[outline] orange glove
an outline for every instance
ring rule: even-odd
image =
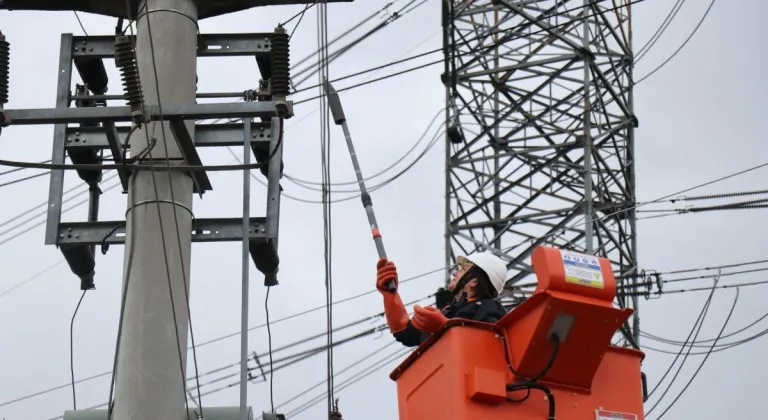
[[[395,282],[396,291],[399,284],[397,270],[395,264],[391,261],[389,261],[385,258],[380,258],[377,263],[377,277],[376,286],[379,291],[384,294],[392,294],[387,287],[387,283],[391,280]]]
[[[429,306],[427,307],[422,307],[418,305],[414,305],[415,314],[411,322],[414,327],[426,333],[433,333],[440,329],[448,320],[442,312],[434,307]]]
[[[387,288],[387,284],[390,280],[394,281],[396,286],[398,285],[397,272],[394,263],[383,258],[377,262],[377,277],[376,286],[379,291],[383,295],[385,315],[389,328],[392,333],[396,333],[405,329],[410,319],[406,309],[397,290],[390,292]]]

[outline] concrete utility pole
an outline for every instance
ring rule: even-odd
[[[283,24],[266,33],[198,34],[196,21],[267,5],[310,4],[315,0],[243,0],[223,2],[219,0],[106,0],[87,2],[80,0],[0,0],[0,10],[78,11],[120,18],[119,25],[136,19],[138,32],[134,40],[118,28],[116,36],[61,35],[55,109],[0,109],[0,119],[9,129],[23,125],[54,125],[51,164],[65,165],[67,155],[73,163],[91,165],[109,164],[100,152],[110,151],[124,191],[129,193],[125,220],[97,220],[98,196],[92,196],[88,222],[62,222],[65,169],[51,169],[45,243],[59,248],[74,274],[81,278],[80,290],[92,290],[95,270],[94,246],[125,245],[122,321],[116,357],[114,402],[110,410],[66,410],[64,420],[168,420],[195,419],[195,411],[207,420],[252,419],[253,411],[247,404],[247,318],[249,256],[269,287],[277,285],[280,182],[282,175],[282,124],[294,115],[290,92],[290,40]],[[185,414],[187,337],[189,326],[190,259],[192,242],[243,242],[244,271],[241,352],[241,406],[189,408]],[[251,217],[247,203],[250,179],[244,170],[244,214],[238,217],[195,218],[193,235],[192,194],[214,190],[205,171],[186,172],[161,170],[165,165],[203,167],[197,148],[226,147],[240,144],[244,147],[246,165],[253,154],[268,182],[265,217]],[[195,97],[231,98],[231,92],[196,93],[196,57],[251,57],[262,78],[256,90],[243,90],[244,102],[195,104]],[[104,60],[114,59],[122,75],[123,95],[106,94],[109,81]],[[240,118],[245,122],[194,126],[195,120]],[[76,170],[85,183],[99,185],[92,168]],[[7,63],[8,42],[0,38],[0,62]],[[133,157],[141,156],[141,162],[122,161],[125,144]],[[0,92],[8,90],[7,74],[0,74]],[[83,83],[72,92],[75,70]],[[134,133],[129,124],[143,121],[149,121]],[[279,413],[265,413],[265,418],[282,418]],[[117,101],[125,101],[128,106],[111,106]],[[348,2],[353,0],[326,0],[330,2]]]
[[[184,419],[188,317],[185,289],[189,290],[191,239],[191,218],[193,183],[188,174],[181,172],[154,172],[140,170],[130,182],[126,231],[124,291],[127,295],[117,367],[113,420],[167,420]],[[195,104],[197,41],[196,31],[197,9],[193,0],[145,0],[139,7],[140,12],[137,22],[137,60],[147,107]],[[157,142],[149,156],[156,161],[169,157],[172,164],[184,164],[168,123],[150,122],[131,136],[131,149],[135,155],[147,147],[147,129],[151,138],[156,138]],[[172,287],[175,315],[174,320],[168,282],[169,274]],[[186,121],[186,127],[194,139],[194,121]],[[178,220],[180,242],[177,238],[175,215]],[[177,207],[174,215],[174,199]]]

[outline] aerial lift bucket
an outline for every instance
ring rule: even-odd
[[[542,420],[546,419],[571,420],[642,420],[644,393],[641,365],[644,355],[641,351],[613,346],[610,340],[632,313],[632,309],[620,309],[611,304],[616,292],[616,281],[607,259],[540,246],[533,252],[532,263],[539,283],[533,295],[495,324],[453,319],[423,343],[391,373],[390,378],[397,381],[399,420]]]

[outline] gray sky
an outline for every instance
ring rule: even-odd
[[[691,42],[671,62],[636,88],[638,200],[648,201],[764,162],[762,135],[768,125],[761,102],[768,89],[761,71],[768,55],[758,36],[768,4],[758,0],[718,3]],[[64,265],[0,298],[0,403],[69,382],[69,319],[80,295],[78,281]],[[424,132],[433,116],[444,106],[439,65],[341,94],[364,174],[379,172],[400,157]],[[760,232],[760,211],[756,210],[702,213],[638,221],[640,267],[662,271],[704,267],[764,259],[768,239]],[[397,262],[402,278],[438,269],[443,264],[443,148],[440,144],[402,178],[373,194],[390,257]],[[0,28],[11,43],[11,98],[7,108],[53,108],[60,33],[83,34],[73,13],[2,12]],[[283,198],[280,235],[281,284],[270,293],[270,318],[276,319],[324,304],[322,221],[321,206]],[[765,377],[768,369],[762,362],[766,342],[758,340],[711,356],[697,378],[665,418],[716,418],[757,416],[760,411],[758,383],[739,372]],[[240,301],[240,244],[200,244],[193,247],[191,301],[194,332],[198,344],[239,330]],[[115,247],[97,260],[97,290],[86,295],[75,324],[75,377],[82,378],[111,369],[118,315],[123,248]],[[331,65],[332,79],[441,46],[439,2],[433,1],[422,6]],[[358,199],[333,206],[334,289],[337,300],[373,289],[376,255]],[[286,173],[296,178],[320,182],[320,168],[317,102],[298,105],[285,135]],[[43,226],[0,246],[0,294],[62,258],[59,250],[43,245]],[[641,330],[670,339],[684,340],[706,299],[707,293],[665,294],[660,300],[642,301]],[[387,376],[394,363],[338,393],[344,418],[383,420],[397,417],[395,385]],[[200,59],[199,92],[239,91],[255,87],[260,75],[252,59]],[[636,79],[650,72],[678,48],[702,16],[709,1],[687,2],[661,39],[637,65]],[[302,6],[255,9],[200,22],[202,32],[271,32],[277,24],[298,12]],[[50,159],[51,126],[5,128],[0,141],[0,158],[28,161]],[[211,174],[214,191],[194,203],[197,217],[237,217],[241,209],[241,173]],[[45,420],[72,408],[71,389],[65,389],[0,407],[0,417],[9,420]],[[325,378],[324,356],[320,355],[274,373],[275,404],[279,404]],[[47,176],[0,189],[0,222],[22,213],[47,200]],[[654,33],[672,6],[670,1],[649,0],[632,8],[636,49]],[[277,324],[271,329],[275,348],[325,330],[323,311]],[[386,1],[360,1],[329,6],[330,38],[382,7]],[[761,316],[768,291],[762,286],[744,288],[726,332],[738,330]],[[197,356],[201,374],[238,361],[239,339],[231,338],[199,348]],[[337,326],[380,312],[380,296],[374,294],[334,307]],[[336,349],[337,370],[393,341],[388,335],[365,338]],[[759,170],[694,191],[691,195],[762,189],[766,170]],[[317,50],[315,11],[307,13],[290,44],[294,61]],[[700,339],[714,338],[724,321],[736,292],[722,289],[715,297]],[[332,177],[335,183],[354,179],[340,130],[333,128]],[[79,408],[105,403],[110,389],[107,376],[77,385]],[[403,300],[410,301],[429,295],[443,282],[439,272],[402,286]],[[250,325],[264,323],[262,275],[252,268]],[[649,418],[655,419],[676,396],[703,358],[692,355],[668,394]],[[653,387],[670,364],[673,356],[649,350],[643,367]],[[114,189],[102,197],[102,220],[122,218],[126,199]],[[257,413],[269,408],[269,386],[263,382],[249,386],[249,401]],[[90,34],[111,34],[115,20],[81,13],[84,26]],[[202,397],[205,406],[238,405],[237,387]],[[320,200],[320,194],[284,180],[285,194],[307,200]],[[230,164],[233,158],[225,149],[204,151],[204,163]],[[250,348],[261,353],[268,348],[265,328],[250,334]],[[324,384],[278,410],[287,413],[325,390]],[[252,209],[255,214],[263,213],[265,188],[254,183]],[[763,273],[724,277],[722,283],[732,284],[763,280]],[[325,343],[323,338],[276,354],[276,358]],[[667,285],[668,289],[709,286],[708,279]],[[297,418],[322,417],[324,400]],[[644,338],[642,344],[674,352],[679,348]],[[85,207],[66,214],[64,220],[85,220]],[[201,377],[201,384],[237,371],[232,369]],[[202,388],[204,392],[237,381],[234,376]],[[339,339],[374,325],[365,323],[338,334]],[[396,344],[371,357],[369,364],[396,351]],[[110,93],[120,92],[117,74],[111,71]],[[389,69],[354,80],[379,77],[395,70]],[[337,384],[362,368],[365,364],[338,377]],[[81,182],[73,173],[67,177],[67,187]],[[760,324],[737,337],[759,332]],[[654,208],[676,208],[685,204],[666,204]],[[13,179],[17,174],[0,177],[0,183]],[[0,232],[0,242],[13,235]],[[194,373],[191,357],[187,372]]]

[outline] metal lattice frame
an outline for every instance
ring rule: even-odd
[[[608,257],[618,273],[633,274],[636,269],[635,212],[634,149],[633,130],[637,125],[632,106],[632,66],[630,9],[629,0],[578,1],[558,0],[443,0],[443,18],[446,61],[443,80],[446,85],[447,168],[446,173],[446,264],[451,264],[455,256],[488,247],[507,260],[510,273],[507,289],[531,273],[529,258],[534,247],[543,244]],[[619,305],[636,308],[636,299],[619,297]]]

